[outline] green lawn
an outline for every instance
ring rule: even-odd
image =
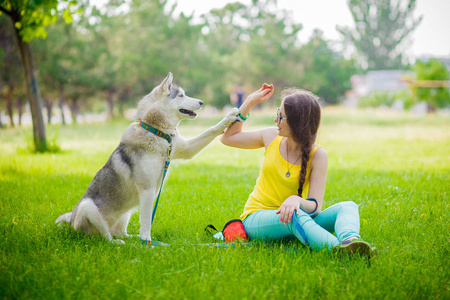
[[[379,255],[368,264],[364,259],[337,258],[325,252],[311,252],[296,242],[271,243],[224,249],[195,246],[195,244],[214,242],[202,230],[208,224],[222,225],[230,219],[239,217],[247,197],[252,190],[263,158],[263,150],[239,150],[226,147],[217,140],[192,160],[173,164],[163,191],[152,233],[153,239],[170,243],[170,247],[151,248],[141,245],[138,238],[129,238],[123,246],[113,245],[96,236],[83,236],[68,228],[57,228],[53,222],[59,215],[73,209],[95,174],[103,165],[118,143],[128,123],[98,124],[48,128],[49,140],[55,137],[63,152],[55,154],[31,154],[26,151],[32,128],[0,129],[0,298],[41,299],[78,298],[123,299],[161,298],[166,299],[291,299],[314,298],[328,299],[401,298],[450,298],[449,256],[450,122],[449,116],[432,115],[423,117],[373,111],[346,111],[339,109],[325,108],[319,139],[329,154],[329,168],[325,207],[344,200],[352,200],[360,205],[361,236],[377,247]],[[196,120],[183,122],[179,131],[186,136],[192,136],[218,121],[219,117],[202,116]],[[273,124],[273,115],[254,112],[248,122],[248,128],[258,128]],[[129,233],[139,233],[138,213],[130,221]]]

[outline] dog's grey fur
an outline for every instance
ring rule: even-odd
[[[119,145],[112,154],[103,168],[99,170],[88,187],[85,193],[72,212],[64,214],[57,218],[56,223],[68,223],[77,230],[87,234],[98,233],[105,238],[116,243],[125,243],[120,238],[128,236],[127,231],[128,222],[133,212],[140,207],[140,236],[142,240],[151,241],[151,218],[155,196],[161,184],[164,165],[168,152],[169,142],[165,139],[143,129],[137,123],[133,123],[126,130]],[[186,96],[182,88],[172,83],[172,74],[170,74],[155,88],[139,102],[136,115],[137,119],[172,136],[173,142],[172,159],[190,159],[206,146],[228,126],[236,120],[238,110],[234,109],[218,124],[199,135],[189,140],[184,139],[176,129],[182,119],[192,119],[196,117],[195,111],[201,109],[203,101]]]

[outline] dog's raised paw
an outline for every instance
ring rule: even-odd
[[[238,116],[239,112],[239,109],[235,107],[235,108],[232,109],[227,116],[227,117],[230,116]]]
[[[239,109],[237,108],[233,108],[226,116],[223,121],[224,121],[224,126],[226,127],[230,125],[236,121],[239,113]]]

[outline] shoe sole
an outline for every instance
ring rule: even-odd
[[[369,257],[377,255],[377,250],[376,248],[372,248],[369,243],[362,241],[356,241],[350,243],[346,245],[340,245],[340,246],[333,249],[333,252],[339,254],[357,255],[362,256],[360,257],[365,256]]]

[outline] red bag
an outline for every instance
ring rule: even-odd
[[[242,221],[239,219],[233,219],[226,223],[222,231],[218,231],[213,225],[208,225],[205,229],[205,231],[209,233],[215,237],[216,239],[223,240],[226,242],[233,242],[238,240],[243,241],[247,241],[248,239],[247,235],[244,228]],[[214,230],[219,232],[215,234],[211,232],[210,232],[209,228],[213,229]]]

